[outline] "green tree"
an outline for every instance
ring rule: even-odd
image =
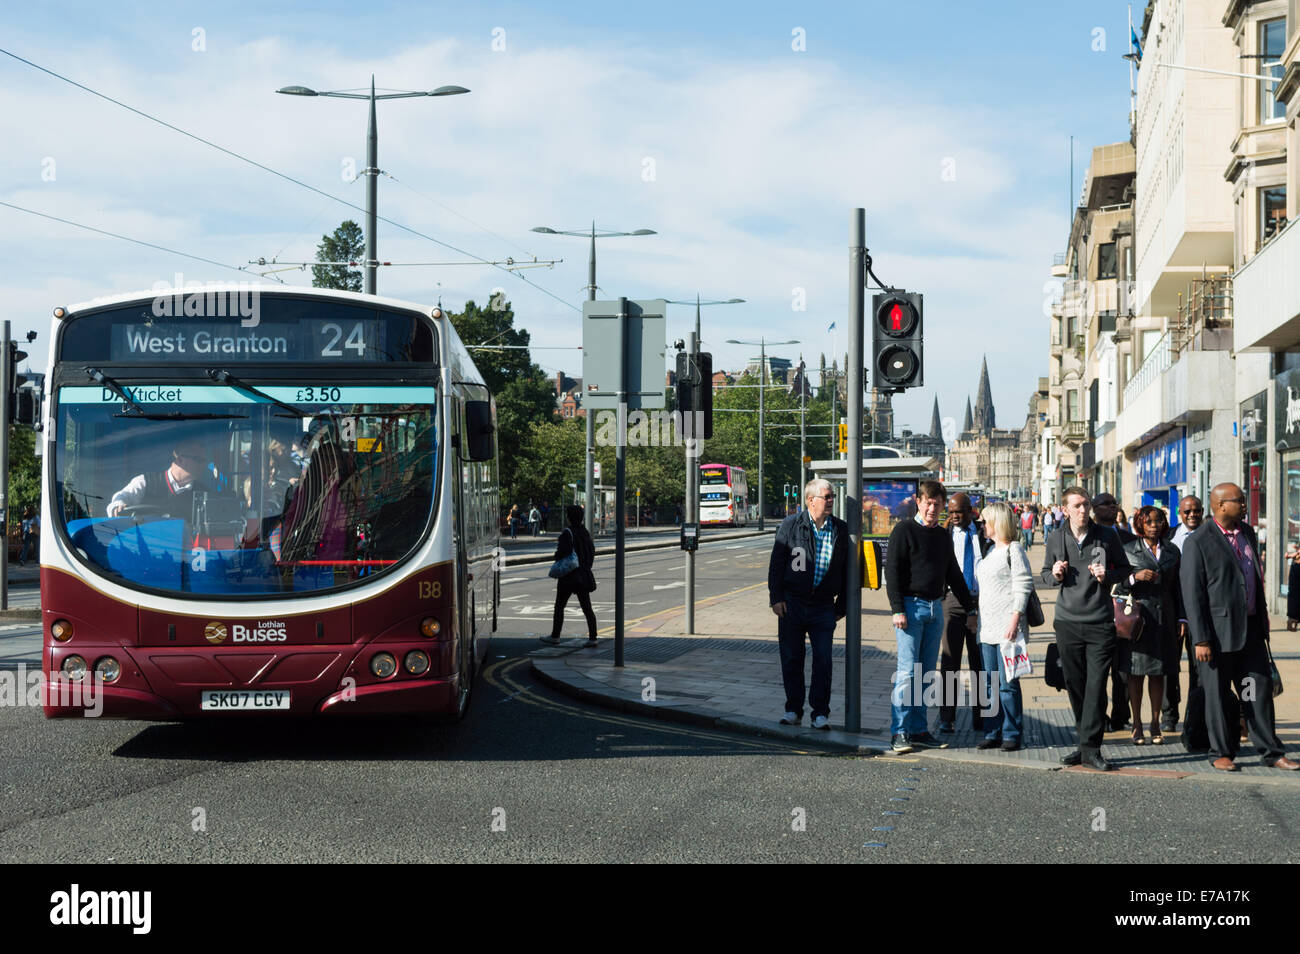
[[[550,422],[554,419],[555,395],[553,383],[542,369],[532,362],[528,346],[531,335],[524,329],[514,327],[515,316],[510,302],[499,292],[491,297],[486,308],[481,308],[472,300],[467,302],[462,312],[448,314],[462,341],[473,349],[471,355],[484,381],[492,391],[497,404],[499,461],[501,470],[501,502],[505,511],[530,493],[533,483],[523,480],[531,466],[525,448],[533,424]],[[553,493],[534,498],[553,502],[562,498]]]
[[[572,500],[568,483],[582,483],[585,459],[585,425],[580,419],[533,421],[521,441],[520,460],[527,462],[527,466],[520,469],[517,477],[515,502],[525,509],[529,502],[555,502]]]
[[[9,430],[9,483],[8,492],[10,525],[19,522],[27,507],[32,505],[39,513],[41,501],[41,459],[35,455],[37,432],[24,425],[10,425]]]
[[[341,262],[360,261],[364,258],[365,246],[362,230],[353,220],[346,220],[330,235],[324,235],[317,249],[316,258],[317,262]],[[312,270],[314,287],[360,292],[363,286],[362,270],[342,265],[313,265]]]

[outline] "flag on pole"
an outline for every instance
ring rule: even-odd
[[[836,322],[832,322],[829,326],[827,330],[829,332],[835,330],[836,326]]]
[[[1136,59],[1133,61],[1140,66],[1140,62],[1142,55],[1142,48],[1134,27],[1130,23],[1131,45],[1131,53],[1135,53]]]

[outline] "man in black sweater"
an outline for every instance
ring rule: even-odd
[[[891,533],[886,557],[885,578],[897,643],[897,666],[891,698],[891,740],[893,752],[903,754],[915,748],[941,748],[947,746],[929,733],[925,689],[933,681],[944,624],[943,598],[949,586],[970,618],[977,609],[956,559],[951,533],[938,523],[938,514],[948,495],[940,482],[926,479],[919,484],[916,517],[898,522]]]
[[[1136,535],[1117,524],[1119,505],[1115,497],[1107,492],[1100,492],[1091,500],[1092,516],[1095,524],[1114,529],[1123,547],[1136,539]],[[1127,680],[1119,671],[1117,666],[1112,663],[1111,670],[1111,701],[1109,726],[1112,731],[1119,731],[1127,726],[1131,718]]]
[[[778,618],[778,640],[786,702],[782,724],[797,725],[801,722],[805,693],[805,636],[812,649],[812,676],[807,695],[814,729],[829,730],[832,642],[836,622],[846,614],[849,534],[847,524],[829,512],[835,498],[827,480],[814,478],[804,489],[805,509],[784,519],[776,534],[769,566],[769,595],[771,609]]]
[[[1101,755],[1100,749],[1106,721],[1106,684],[1115,653],[1116,635],[1111,589],[1117,583],[1127,580],[1132,570],[1115,530],[1089,520],[1089,496],[1082,487],[1068,487],[1063,494],[1067,520],[1065,525],[1046,542],[1042,580],[1059,591],[1053,622],[1066,686],[1075,719],[1079,750],[1061,759],[1065,765],[1084,765],[1107,772],[1112,767]]]

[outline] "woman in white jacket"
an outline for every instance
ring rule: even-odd
[[[995,545],[976,568],[979,585],[979,634],[984,672],[980,676],[990,681],[986,692],[991,701],[993,678],[997,673],[998,707],[992,717],[984,716],[985,739],[977,746],[981,749],[1001,748],[1004,752],[1020,749],[1023,726],[1022,694],[1018,678],[1008,682],[999,646],[1005,641],[1016,639],[1017,635],[1028,637],[1028,628],[1025,617],[1029,597],[1033,591],[1032,570],[1010,507],[1006,503],[996,502],[986,506],[983,511],[986,533]]]

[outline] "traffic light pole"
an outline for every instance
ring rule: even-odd
[[[800,362],[800,479],[796,496],[798,503],[803,504],[803,489],[807,483],[807,458],[805,445],[806,437],[805,413],[806,409],[806,368],[801,354]]]
[[[0,376],[0,526],[3,530],[4,540],[0,550],[0,610],[8,610],[8,590],[9,490],[9,423],[12,410],[10,406],[12,382],[11,377],[13,370],[10,357],[12,349],[10,320],[3,320],[3,347]]]
[[[767,371],[764,340],[760,347],[759,429],[758,436],[758,496],[759,512],[758,516],[760,533],[765,531],[764,455],[765,396]]]
[[[616,475],[615,496],[616,521],[615,582],[615,651],[614,666],[621,669],[624,665],[625,531],[626,527],[625,500],[625,457],[627,436],[628,370],[629,335],[628,302],[626,297],[619,296],[619,370],[617,392],[618,407],[617,416]]]
[[[862,460],[864,325],[866,270],[865,263],[865,209],[857,208],[851,214],[849,257],[850,284],[849,293],[849,349],[847,375],[847,410],[848,422],[845,500],[845,515],[849,537],[845,632],[846,651],[845,666],[845,730],[856,733],[861,731],[862,521]]]
[[[703,436],[703,423],[698,400],[690,411],[681,415],[684,432],[688,436],[685,442],[686,486],[686,505],[684,509],[684,523],[698,527],[699,515],[699,467]],[[696,573],[696,551],[689,549],[685,553],[685,635],[695,635],[694,609]],[[697,309],[697,330],[689,336],[689,353],[693,374],[699,374],[698,358],[699,354],[698,315]],[[711,382],[707,383],[701,382],[700,387],[711,386]]]

